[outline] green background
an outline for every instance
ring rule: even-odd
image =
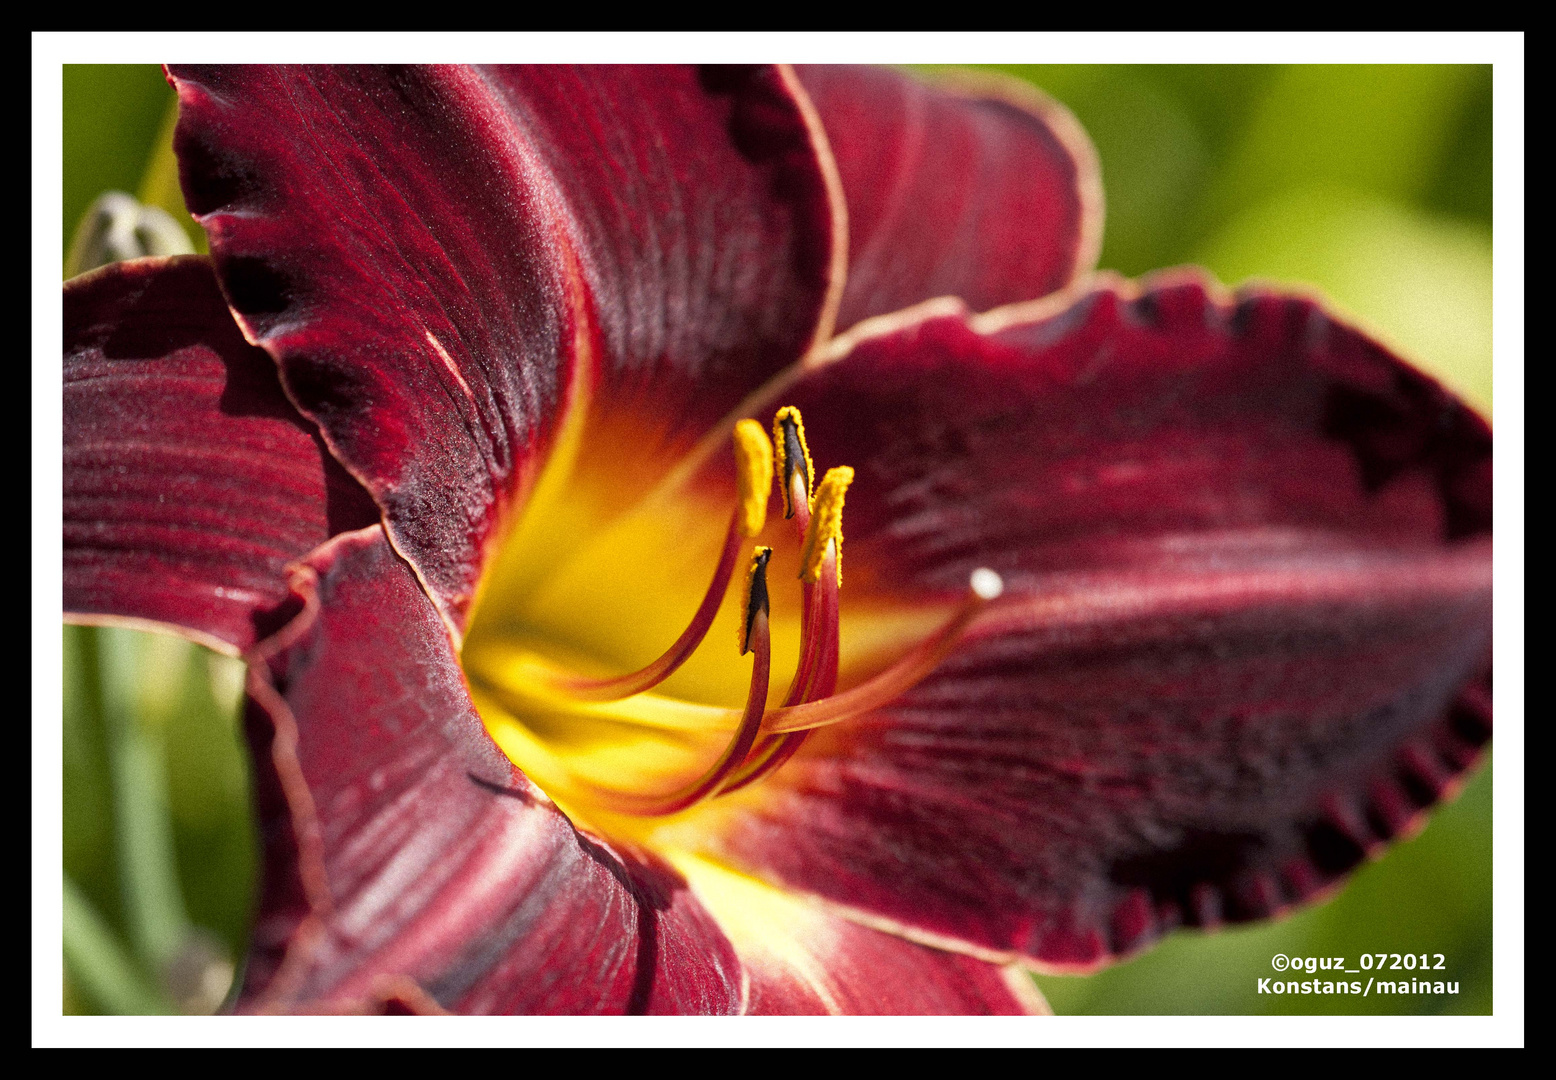
[[[1101,265],[1133,276],[1176,264],[1204,264],[1230,285],[1257,277],[1319,289],[1341,311],[1441,378],[1489,416],[1491,403],[1491,70],[1484,66],[1071,66],[1005,67],[1068,105],[1098,146],[1108,207]],[[173,637],[67,626],[64,632],[64,822],[66,1011],[163,1011],[177,1008],[156,973],[192,953],[218,973],[242,954],[255,878],[246,760],[235,735],[242,666]],[[1491,771],[1488,763],[1419,836],[1359,871],[1336,898],[1275,923],[1208,934],[1181,931],[1143,956],[1093,976],[1037,978],[1059,1013],[1491,1012]],[[183,215],[169,148],[173,97],[156,67],[65,67],[63,252],[86,206],[104,190],[119,189]],[[1444,953],[1458,996],[1409,998],[1279,997],[1254,992],[1273,955],[1356,957],[1363,952]]]

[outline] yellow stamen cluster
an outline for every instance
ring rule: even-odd
[[[534,654],[522,643],[501,641],[482,652],[466,647],[465,660],[481,656],[470,690],[502,710],[504,728],[492,730],[500,745],[569,804],[615,816],[658,817],[680,814],[706,800],[740,791],[785,766],[813,729],[845,722],[887,705],[930,674],[958,644],[985,606],[1000,596],[1005,584],[997,572],[983,567],[972,573],[963,603],[940,628],[883,671],[838,693],[842,512],[855,470],[846,466],[830,468],[817,484],[798,409],[791,406],[778,411],[773,426],[776,448],[759,422],[741,419],[731,433],[738,500],[730,512],[716,569],[697,609],[678,638],[655,660],[628,674],[603,678],[579,675]],[[664,683],[702,646],[712,625],[730,614],[726,602],[742,552],[751,551],[743,580],[736,639],[740,655],[754,655],[744,707],[732,710],[649,692]],[[751,543],[765,532],[774,473],[794,511],[790,537],[799,539],[800,611],[781,610],[780,626],[791,630],[797,621],[800,637],[791,685],[776,709],[767,707],[774,656],[768,573],[773,548]],[[679,769],[683,751],[723,735],[724,752],[693,779],[656,793],[641,790]]]
[[[733,438],[736,461],[737,487],[740,506],[740,530],[745,537],[753,538],[760,534],[765,525],[773,472],[774,450],[760,424],[753,420],[743,419],[735,425]]]
[[[818,582],[826,556],[829,540],[835,544],[836,562],[838,583],[841,587],[841,549],[842,543],[841,520],[846,491],[854,477],[854,470],[846,465],[828,469],[812,500],[812,516],[805,537],[801,553],[801,581],[812,584]]]

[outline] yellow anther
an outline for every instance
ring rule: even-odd
[[[767,510],[773,475],[773,446],[760,424],[753,420],[743,419],[735,424],[734,435],[738,494],[741,513],[741,533],[751,539],[760,534],[766,522]]]
[[[776,412],[773,424],[776,474],[784,502],[786,519],[793,517],[794,511],[790,479],[793,471],[802,468],[808,503],[814,505],[812,481],[814,471],[799,410],[787,405]]]
[[[757,546],[754,550],[744,587],[741,606],[741,621],[737,630],[740,654],[745,655],[750,649],[750,635],[757,613],[769,614],[769,601],[766,580],[766,568],[772,552],[771,547]]]
[[[817,489],[812,500],[812,516],[805,537],[801,554],[801,581],[814,584],[819,580],[826,554],[828,541],[834,541],[836,548],[838,585],[841,586],[841,551],[842,541],[841,522],[845,493],[855,475],[852,467],[842,466],[828,470]]]

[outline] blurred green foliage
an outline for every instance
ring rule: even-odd
[[[105,190],[121,190],[135,195],[147,170],[163,119],[174,96],[157,67],[146,65],[66,65],[63,72],[63,244],[67,250],[76,226],[90,203]]]
[[[65,948],[72,993],[83,1011],[121,1011],[125,1002],[157,1003],[156,1011],[208,1011],[221,1003],[245,947],[255,870],[247,765],[236,727],[243,672],[241,663],[169,635],[114,628],[64,627],[63,792],[63,867],[66,884]]]
[[[1180,263],[1204,264],[1230,285],[1256,277],[1314,289],[1489,413],[1491,405],[1491,71],[1485,66],[1050,66],[1004,67],[1068,105],[1097,143],[1108,205],[1101,265],[1132,276]],[[67,626],[64,638],[64,842],[66,1011],[152,1012],[209,1008],[243,950],[256,874],[245,755],[236,731],[242,665],[168,636]],[[1037,978],[1060,1013],[1488,1013],[1491,1009],[1491,769],[1475,774],[1458,801],[1436,813],[1423,834],[1358,872],[1338,897],[1275,923],[1212,933],[1180,932],[1152,951],[1093,976]],[[64,248],[87,205],[106,189],[126,190],[179,216],[203,251],[203,237],[182,211],[170,146],[173,96],[156,67],[66,67],[64,74]],[[1442,952],[1461,992],[1453,997],[1369,998],[1258,995],[1256,979],[1274,976],[1273,955],[1358,957],[1362,952]]]
[[[65,65],[63,69],[63,246],[67,256],[74,232],[91,203],[104,192],[116,190],[136,196],[142,203],[161,207],[180,221],[199,252],[207,251],[203,230],[187,215],[178,185],[176,162],[172,153],[172,126],[176,119],[176,97],[159,68],[153,65]]]

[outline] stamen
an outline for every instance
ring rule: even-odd
[[[842,541],[841,522],[845,494],[854,477],[854,470],[846,465],[829,469],[816,492],[812,505],[812,517],[805,535],[801,555],[800,579],[808,584],[814,584],[819,580],[823,562],[831,559],[836,563],[834,576],[840,586],[840,550]]]
[[[772,479],[773,448],[761,426],[754,421],[744,419],[736,424],[733,434],[739,502],[729,524],[717,567],[701,602],[687,627],[664,654],[638,671],[605,679],[584,678],[560,672],[536,677],[550,692],[585,701],[613,701],[647,691],[665,680],[683,665],[700,645],[712,625],[732,577],[742,537],[754,537],[764,529]],[[747,651],[742,631],[742,656]]]
[[[821,610],[816,603],[817,588],[808,585],[801,590],[801,632],[800,659],[784,703],[788,706],[806,701],[815,681],[814,676],[818,655],[817,644],[819,640],[815,619]],[[780,410],[774,419],[774,429],[782,434],[785,444],[790,441],[802,448],[805,464],[788,475],[789,503],[793,506],[798,538],[802,546],[810,523],[808,479],[808,449],[804,448],[803,426],[797,409],[791,406]],[[753,754],[753,760],[761,755],[770,739],[765,739]],[[778,468],[781,485],[783,481],[784,465],[781,460]],[[797,452],[789,454],[787,460],[800,460]],[[749,761],[741,770],[747,770],[751,766]]]
[[[961,606],[943,626],[888,669],[848,691],[824,699],[772,710],[763,722],[763,734],[804,731],[841,722],[887,704],[927,677],[954,647],[977,614],[1003,591],[1003,581],[996,572],[981,567],[971,575],[968,592]]]
[[[768,691],[771,653],[766,568],[772,549],[759,547],[753,557],[745,589],[745,612],[742,650],[754,653],[751,683],[742,717],[733,737],[716,763],[698,779],[670,793],[654,796],[598,789],[591,793],[592,800],[610,810],[636,816],[663,816],[684,810],[713,794],[730,774],[746,759],[759,732]]]
[[[734,447],[737,469],[737,486],[741,517],[741,529],[745,537],[754,538],[760,534],[765,525],[774,469],[774,449],[761,426],[753,420],[745,419],[736,423],[734,431]]]
[[[796,477],[803,492],[803,503],[808,511],[811,491],[811,480],[814,472],[799,410],[791,405],[778,410],[774,418],[773,436],[776,458],[776,472],[785,503],[785,520],[794,517],[798,505],[803,504],[796,491]]]
[[[837,673],[840,570],[838,564],[843,496],[854,475],[851,468],[830,469],[813,499],[809,497],[808,479],[813,470],[798,410],[790,406],[778,411],[773,428],[779,447],[779,480],[796,523],[801,544],[802,616],[801,658],[783,706],[794,706],[828,696],[835,690]],[[720,795],[728,794],[756,782],[784,764],[808,737],[808,731],[780,734],[764,734],[747,759],[722,788]]]
[[[766,580],[766,568],[773,552],[770,547],[758,546],[754,551],[747,577],[741,605],[743,616],[739,634],[740,655],[744,655],[751,650],[752,626],[758,613],[768,613],[770,609]]]

